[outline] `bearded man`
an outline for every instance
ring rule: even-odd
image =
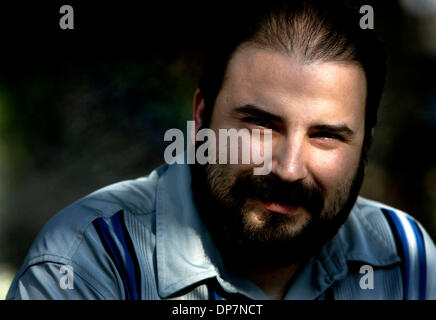
[[[46,224],[31,248],[9,291],[8,299],[363,299],[436,299],[436,277],[430,277],[436,265],[436,250],[434,244],[422,226],[409,215],[397,209],[358,196],[367,164],[367,155],[374,132],[377,111],[385,80],[385,58],[382,47],[372,31],[359,28],[359,11],[343,1],[297,0],[266,5],[250,10],[220,38],[213,39],[204,72],[194,97],[193,116],[197,132],[206,127],[217,134],[222,129],[247,129],[249,133],[257,129],[263,136],[270,135],[271,153],[269,174],[253,175],[254,163],[165,164],[145,177],[112,185],[95,192],[61,211]],[[222,144],[216,140],[217,155]],[[193,147],[197,149],[203,144],[198,142]],[[261,152],[266,147],[259,141]]]

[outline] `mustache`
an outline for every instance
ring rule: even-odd
[[[309,185],[305,184],[301,181],[296,181],[292,182],[284,181],[274,174],[264,175],[254,175],[250,173],[247,173],[239,177],[238,177],[233,186],[231,191],[235,198],[242,200],[249,198],[256,198],[265,202],[273,202],[290,206],[303,207],[310,211],[313,215],[319,215],[324,207],[324,195],[322,189],[315,185]]]

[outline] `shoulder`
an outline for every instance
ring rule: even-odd
[[[399,241],[413,242],[418,238],[422,239],[430,249],[434,245],[432,240],[423,226],[410,214],[399,209],[380,202],[359,197],[353,210],[351,216],[351,220],[355,220],[361,229],[365,229],[366,235],[371,234],[373,240],[377,237],[379,241],[374,242],[375,245],[383,244],[391,248],[396,248]],[[418,250],[417,245],[411,245],[409,250]]]
[[[127,180],[113,184],[98,190],[79,200],[60,211],[51,218],[45,225],[36,238],[30,250],[26,260],[43,255],[54,255],[66,258],[71,258],[84,236],[92,226],[92,222],[99,218],[107,219],[122,210],[129,215],[138,216],[148,215],[154,212],[155,203],[156,189],[160,175],[166,168],[158,168],[150,173],[148,176],[142,177],[135,180]]]
[[[360,196],[356,202],[357,215],[362,222],[370,226],[379,230],[379,228],[393,230],[400,228],[408,231],[409,228],[416,229],[410,231],[421,231],[425,232],[425,230],[421,224],[410,214],[399,209],[380,202],[361,197]]]
[[[367,263],[376,266],[383,266],[392,265],[398,263],[400,259],[397,253],[395,242],[390,228],[382,209],[384,205],[380,203],[360,197],[359,196],[347,220],[339,231],[339,236],[342,243],[347,261],[358,261]]]
[[[92,286],[99,286],[99,283],[122,283],[112,271],[113,266],[109,259],[96,226],[96,222],[107,222],[113,234],[117,232],[111,224],[114,219],[121,219],[117,213],[122,212],[123,226],[127,226],[135,234],[139,231],[145,234],[153,232],[152,218],[155,210],[156,192],[160,177],[168,167],[165,165],[153,171],[149,175],[133,180],[127,180],[113,184],[96,191],[77,201],[55,214],[44,226],[35,239],[26,257],[23,265],[16,275],[13,285],[30,274],[35,282],[38,274],[41,279],[50,276],[45,270],[49,266],[59,268],[63,265],[68,265],[74,267],[74,272],[84,281]],[[105,288],[101,287],[96,289],[102,296],[119,297],[118,292],[123,292],[122,288]],[[150,236],[142,235],[149,240]]]
[[[359,197],[343,231],[344,242],[349,242],[347,253],[349,260],[362,260],[377,266],[388,266],[401,262],[410,274],[409,279],[409,288],[418,287],[418,283],[426,283],[426,299],[436,299],[436,281],[430,272],[436,268],[436,249],[433,241],[423,226],[411,215],[401,210],[383,203]]]
[[[381,231],[380,228],[384,229],[388,229],[393,237],[391,240],[394,240],[398,247],[398,242],[404,242],[409,243],[409,248],[411,251],[419,249],[419,245],[416,241],[424,241],[423,245],[427,246],[430,250],[434,245],[434,244],[424,227],[419,221],[410,214],[399,209],[380,202],[359,197],[358,201],[356,203],[360,218],[363,222],[369,224],[371,228]]]

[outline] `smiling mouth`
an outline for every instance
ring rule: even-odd
[[[299,207],[297,206],[292,206],[284,205],[279,203],[273,202],[267,202],[261,201],[264,207],[270,211],[286,215],[290,215],[295,213]]]

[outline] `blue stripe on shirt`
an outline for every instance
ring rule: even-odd
[[[418,300],[425,300],[426,292],[426,272],[427,274],[426,258],[425,245],[422,233],[420,229],[414,220],[409,217],[406,217],[411,225],[417,241],[418,258],[419,264],[419,283]]]
[[[127,277],[127,281],[129,282],[130,294],[133,300],[137,300],[141,299],[141,293],[140,289],[141,285],[140,276],[140,269],[135,250],[132,241],[130,237],[126,226],[124,222],[123,211],[119,211],[117,214],[113,215],[111,219],[114,229],[116,235],[123,247],[124,252],[126,261]]]
[[[99,218],[95,220],[94,219],[93,224],[96,230],[103,245],[105,250],[112,260],[122,280],[126,298],[128,301],[133,299],[131,292],[130,285],[128,278],[128,274],[125,267],[121,254],[117,247],[106,222],[101,218]]]

